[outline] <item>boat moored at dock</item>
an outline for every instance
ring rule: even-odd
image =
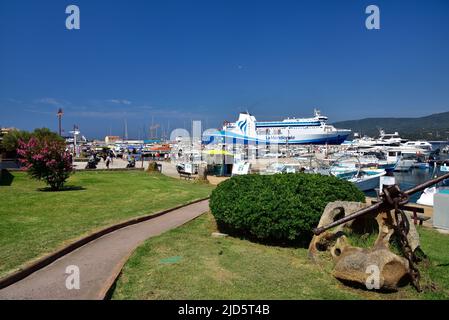
[[[317,110],[315,110],[315,116],[311,118],[288,118],[281,121],[257,121],[255,117],[247,112],[240,113],[238,120],[234,123],[225,122],[222,131],[210,135],[209,143],[216,138],[222,138],[233,143],[276,144],[283,145],[314,144],[340,144],[344,142],[351,132],[351,130],[345,129],[338,129],[333,126],[326,123],[328,118],[324,116]]]
[[[372,169],[368,170],[361,170],[358,176],[355,177],[348,180],[349,181],[356,185],[357,188],[362,191],[367,191],[372,190],[379,187],[380,179],[380,177],[384,176],[386,173],[386,171],[382,169]]]

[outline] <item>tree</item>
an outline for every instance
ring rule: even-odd
[[[19,140],[24,142],[28,142],[31,137],[35,137],[40,141],[48,140],[46,141],[58,141],[63,142],[64,140],[57,133],[53,132],[47,128],[38,128],[31,132],[20,130],[12,130],[3,136],[2,148],[9,152],[16,151],[19,146]]]
[[[2,144],[2,148],[9,152],[16,151],[19,145],[19,140],[26,141],[27,141],[31,138],[31,133],[24,131],[14,129],[14,130],[9,131],[8,133],[3,136]]]
[[[38,180],[44,180],[50,187],[52,191],[61,190],[69,176],[73,171],[72,161],[70,153],[65,150],[65,144],[58,140],[46,139],[45,137],[40,140],[36,137],[32,137],[27,141],[19,140],[19,146],[17,152],[20,158],[19,159],[30,176]]]
[[[54,132],[49,129],[44,127],[45,128],[36,128],[31,134],[31,136],[38,138],[37,139],[41,141],[45,140],[49,141],[51,140],[63,142],[64,140],[63,138],[59,136],[56,132]]]

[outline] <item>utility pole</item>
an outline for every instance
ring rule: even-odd
[[[59,108],[57,113],[58,121],[58,130],[59,136],[62,136],[62,120],[63,112],[62,108]]]

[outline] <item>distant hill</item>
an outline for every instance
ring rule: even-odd
[[[390,133],[399,132],[400,136],[404,138],[411,139],[440,140],[449,140],[449,112],[444,112],[423,117],[415,118],[368,118],[357,120],[342,121],[333,123],[334,126],[338,128],[351,129],[354,134],[356,132],[376,138],[379,134],[379,129],[384,129],[385,132]]]

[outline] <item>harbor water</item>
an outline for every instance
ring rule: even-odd
[[[413,168],[409,171],[403,172],[394,172],[393,174],[395,178],[396,183],[400,186],[401,190],[406,190],[416,186],[425,182],[437,176],[441,176],[443,173],[439,170],[439,166],[424,169],[420,168]],[[410,202],[416,203],[422,193],[422,192],[410,196]],[[367,195],[371,197],[376,197],[377,195],[375,190],[371,190],[364,193]],[[439,156],[439,160],[443,160],[448,159],[448,154],[444,154]],[[439,185],[449,186],[449,181],[445,181]]]

